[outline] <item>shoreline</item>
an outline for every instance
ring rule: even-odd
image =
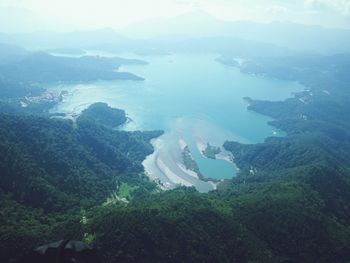
[[[200,179],[197,173],[193,171],[186,168],[185,165],[179,162],[176,163],[179,168],[185,173],[188,175],[193,177],[197,179]]]
[[[230,153],[226,151],[223,147],[220,147],[221,151],[221,152],[215,155],[215,160],[223,160],[235,165],[236,166],[234,162],[234,156]],[[204,139],[197,138],[196,143],[197,148],[203,158],[209,159],[203,152],[205,151],[208,144],[208,142],[206,143],[202,140]]]
[[[216,159],[219,160],[223,160],[235,165],[236,166],[235,162],[234,161],[234,156],[230,153],[225,150],[222,151],[222,152],[216,155]]]
[[[209,159],[204,155],[203,151],[204,152],[207,146],[207,145],[201,138],[197,137],[196,140],[196,145],[198,150],[202,157],[207,158],[205,159]]]
[[[166,165],[162,159],[158,157],[156,157],[155,163],[158,168],[173,184],[178,185],[188,186],[187,187],[193,186],[193,184],[177,175],[176,173],[172,171],[168,165]]]
[[[151,142],[154,148],[154,153],[148,156],[144,162],[142,163],[145,170],[145,174],[163,190],[167,190],[175,188],[180,185],[188,187],[195,187],[200,192],[208,192],[216,189],[217,186],[215,182],[201,180],[197,173],[187,169],[180,159],[182,151],[188,146],[184,139],[173,134],[167,134],[155,139]]]

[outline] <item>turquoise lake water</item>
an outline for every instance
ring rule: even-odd
[[[240,73],[239,69],[225,66],[215,61],[216,55],[176,54],[176,55],[153,57],[140,57],[148,61],[150,65],[141,65],[125,66],[118,70],[127,71],[146,78],[143,82],[127,81],[100,81],[92,83],[68,84],[57,85],[51,89],[71,91],[71,95],[53,109],[54,112],[64,112],[68,113],[79,112],[87,107],[92,103],[100,101],[105,102],[114,107],[124,109],[133,121],[126,126],[126,130],[145,130],[164,129],[166,133],[161,144],[164,154],[174,151],[176,143],[180,139],[186,141],[203,175],[207,177],[218,179],[232,178],[236,172],[235,165],[223,160],[211,160],[203,157],[197,148],[198,141],[218,146],[222,146],[225,140],[234,140],[244,143],[252,143],[261,142],[268,136],[278,136],[283,134],[267,124],[269,118],[247,110],[247,104],[242,97],[250,97],[254,99],[281,100],[292,96],[292,92],[297,92],[303,90],[303,86],[297,83]],[[184,178],[196,185],[195,178]],[[160,174],[154,177],[166,180]],[[179,158],[174,154],[172,158]]]

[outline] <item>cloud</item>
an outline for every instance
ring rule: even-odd
[[[288,8],[284,7],[285,6],[274,5],[272,6],[270,6],[265,9],[267,13],[274,15],[278,14],[278,15],[286,13],[290,13],[289,12]]]
[[[0,7],[0,31],[5,32],[18,32],[38,30],[43,30],[49,28],[48,22],[43,20],[37,15],[33,14],[31,10],[25,8],[7,7]]]
[[[350,16],[350,0],[305,0],[304,2],[307,7],[311,8],[322,9],[326,9],[334,11],[342,15],[346,16]]]
[[[61,0],[57,1],[39,0],[0,0],[0,7],[24,8],[32,13],[30,17],[11,11],[0,13],[0,31],[9,30],[21,30],[26,31],[50,28],[57,30],[95,29],[105,27],[110,27],[118,29],[137,22],[159,17],[170,18],[188,12],[202,10],[219,19],[228,20],[246,20],[259,22],[286,21],[327,26],[333,26],[350,27],[350,0],[234,0]]]

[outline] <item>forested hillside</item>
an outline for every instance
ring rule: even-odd
[[[155,191],[155,186],[140,175],[143,171],[141,164],[145,157],[153,151],[149,140],[160,135],[162,132],[136,132],[130,133],[113,131],[88,121],[80,121],[76,128],[71,121],[59,120],[52,120],[41,117],[0,114],[0,160],[0,183],[2,215],[1,242],[1,256],[3,261],[23,250],[29,249],[33,245],[59,238],[63,238],[65,230],[58,224],[65,224],[70,217],[75,217],[79,226],[81,210],[102,205],[113,192],[117,192],[118,186],[124,183],[136,186],[139,194]],[[54,232],[56,227],[63,233]]]
[[[44,52],[30,52],[15,46],[0,44],[0,77],[5,80],[30,83],[64,81],[78,81],[111,80],[123,79],[136,80],[142,80],[142,78],[133,74],[126,72],[116,71],[121,65],[138,64],[142,65],[147,63],[144,61],[133,59],[125,59],[117,57],[106,58],[96,56],[70,57],[54,56]]]
[[[127,122],[127,119],[125,111],[120,109],[115,109],[108,106],[108,104],[104,103],[95,103],[91,105],[81,113],[77,120],[77,122],[91,121],[100,125],[111,128],[115,128]]]

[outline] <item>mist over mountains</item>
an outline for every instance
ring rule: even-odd
[[[193,12],[172,18],[164,19],[151,19],[128,26],[118,31],[106,28],[92,31],[79,31],[63,33],[42,32],[26,33],[14,33],[0,34],[0,42],[5,43],[21,45],[31,49],[65,48],[76,47],[87,49],[107,49],[113,46],[114,51],[123,51],[133,49],[137,52],[143,49],[148,50],[157,50],[165,52],[174,52],[182,46],[191,48],[193,44],[201,50],[215,52],[214,47],[224,50],[223,41],[226,45],[230,41],[230,50],[236,41],[239,46],[244,46],[248,43],[257,45],[270,46],[274,49],[282,49],[300,52],[311,52],[325,54],[345,53],[350,51],[350,29],[328,28],[298,24],[287,22],[275,22],[267,24],[247,21],[230,22],[217,19],[204,12]],[[210,48],[202,42],[211,42]],[[258,52],[262,55],[267,52]]]
[[[268,24],[246,21],[225,21],[217,19],[204,12],[198,12],[200,11],[186,14],[169,19],[155,19],[141,22],[130,26],[120,32],[128,36],[147,38],[154,37],[179,36],[188,37],[192,36],[201,37],[216,37],[220,36],[231,37],[235,37],[255,41],[267,43],[292,49],[299,51],[309,51],[326,53],[339,52],[345,52],[349,51],[350,37],[350,30],[333,28],[324,28],[320,26],[313,26],[297,24],[289,22],[273,22]]]

